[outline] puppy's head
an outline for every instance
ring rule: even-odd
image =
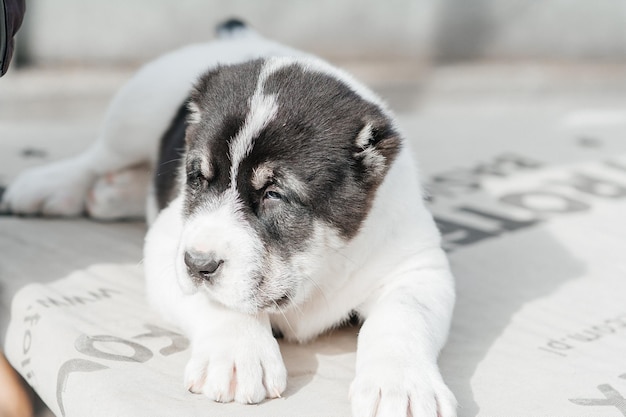
[[[321,62],[275,58],[219,68],[204,75],[197,84],[190,98],[184,169],[184,227],[179,248],[177,272],[181,286],[188,292],[203,291],[211,298],[231,308],[250,313],[262,310],[277,310],[302,301],[322,283],[316,282],[330,254],[338,250],[356,236],[368,212],[375,193],[401,146],[401,140],[386,112],[371,93],[343,74]]]

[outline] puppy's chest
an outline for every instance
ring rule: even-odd
[[[289,341],[302,343],[310,341],[324,332],[349,320],[351,314],[349,309],[338,314],[337,313],[331,314],[323,308],[318,309],[308,309],[305,315],[295,312],[277,313],[270,316],[273,334],[277,337],[281,337]]]
[[[282,312],[269,314],[274,334],[290,341],[307,342],[328,330],[349,322],[358,317],[358,306],[363,301],[357,289],[355,294],[355,288],[349,284],[344,287],[325,294],[318,293],[309,298],[306,302]]]

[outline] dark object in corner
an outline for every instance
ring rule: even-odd
[[[0,76],[4,75],[7,71],[13,55],[14,43],[14,37],[22,23],[25,12],[25,0],[0,0]]]

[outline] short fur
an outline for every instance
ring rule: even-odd
[[[222,402],[255,403],[282,395],[287,375],[272,329],[289,340],[305,342],[357,315],[363,321],[358,340],[356,374],[350,393],[354,416],[456,416],[456,402],[441,378],[436,359],[446,339],[454,301],[453,281],[436,227],[424,204],[411,151],[389,112],[375,94],[343,72],[322,61],[261,38],[238,22],[221,27],[222,40],[177,51],[148,64],[118,93],[109,110],[101,137],[89,151],[75,158],[24,173],[7,190],[2,207],[20,213],[75,215],[83,210],[86,195],[99,175],[122,170],[147,160],[155,167],[155,179],[149,199],[148,218],[151,224],[145,243],[145,266],[148,297],[155,308],[182,327],[191,340],[192,355],[184,373],[186,388]],[[106,213],[109,206],[99,207],[97,194],[88,207],[91,213]]]

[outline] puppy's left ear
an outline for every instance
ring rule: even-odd
[[[194,136],[197,130],[202,118],[201,110],[197,103],[192,98],[186,102],[183,109],[184,121],[185,128],[184,135],[186,144],[189,144],[192,136]]]
[[[190,100],[186,103],[187,111],[187,115],[186,120],[187,124],[197,124],[200,122],[202,115],[201,117],[201,112],[199,107],[194,100]]]
[[[401,140],[399,134],[390,123],[386,121],[382,123],[371,121],[365,121],[355,140],[356,150],[355,157],[361,164],[365,171],[365,178],[367,182],[380,182],[399,151],[401,146]]]

